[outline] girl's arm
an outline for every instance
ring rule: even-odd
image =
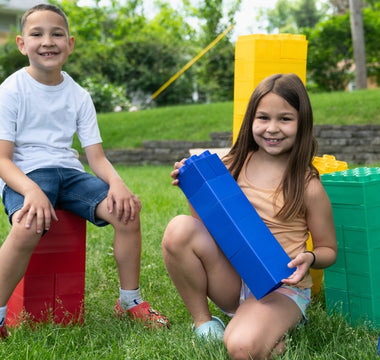
[[[297,267],[296,271],[288,279],[284,279],[283,282],[288,285],[295,285],[303,278],[312,264],[312,268],[321,269],[331,266],[336,261],[337,251],[337,246],[335,229],[331,204],[326,192],[322,184],[319,179],[313,178],[308,184],[305,195],[306,219],[309,230],[311,234],[314,248],[313,252],[314,256],[307,252],[298,254],[288,265],[290,268]]]
[[[309,230],[311,234],[314,248],[315,261],[312,268],[321,269],[331,266],[335,263],[337,255],[337,246],[336,235],[331,204],[327,194],[322,184],[319,179],[315,178],[310,181],[306,191],[306,218]],[[310,253],[308,256],[311,257]]]

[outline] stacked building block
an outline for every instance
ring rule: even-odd
[[[336,160],[336,158],[332,155],[328,155],[326,154],[321,157],[314,157],[313,161],[313,165],[315,166],[318,171],[320,175],[334,172],[347,170],[348,166],[346,162]],[[313,295],[319,294],[323,280],[323,273],[324,273],[322,269],[310,269],[310,273],[313,281],[313,285],[311,290]],[[311,251],[314,249],[311,235],[310,234],[307,244],[307,250]]]
[[[187,159],[184,166],[180,168],[179,177],[179,186],[207,228],[226,256],[258,300],[281,285],[281,280],[288,277],[293,273],[295,269],[290,269],[286,266],[290,261],[289,257],[271,233],[258,214],[218,156],[207,151],[198,156],[194,155]]]
[[[66,210],[55,210],[59,221],[53,223],[51,228],[41,239],[33,253],[27,271],[13,293],[8,303],[8,308],[6,322],[8,326],[15,326],[24,321],[39,322],[51,321],[62,324],[83,322],[85,273],[86,235],[86,220]]]
[[[380,289],[379,285],[380,269],[380,168],[368,168],[364,167],[345,171],[322,175],[322,181],[332,204],[335,225],[337,234],[338,250],[337,262],[332,266],[324,270],[326,304],[329,312],[338,311],[347,317],[347,320],[354,324],[361,321],[370,321],[375,325],[380,327]]]
[[[251,94],[258,84],[265,78],[276,73],[295,73],[306,83],[306,76],[307,42],[305,35],[277,34],[276,35],[253,34],[238,37],[235,46],[235,63],[234,86],[233,134],[233,143],[236,140]]]

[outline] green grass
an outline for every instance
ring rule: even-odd
[[[170,360],[207,360],[214,359],[221,360],[229,359],[223,344],[206,344],[195,339],[191,330],[191,319],[166,272],[161,253],[161,241],[164,230],[169,220],[179,213],[189,213],[186,200],[179,188],[171,186],[170,167],[158,167],[152,166],[130,167],[118,166],[117,169],[128,185],[140,198],[143,204],[142,217],[143,247],[141,267],[141,286],[143,297],[170,318],[172,328],[168,331],[151,331],[129,321],[120,321],[113,317],[113,307],[118,296],[118,281],[115,264],[112,255],[112,227],[98,228],[88,224],[87,235],[86,288],[85,299],[85,320],[82,326],[63,327],[52,324],[42,325],[32,329],[25,326],[12,331],[11,338],[0,344],[0,359],[15,360],[33,359],[44,360]],[[288,348],[281,360],[307,360],[374,359],[378,332],[366,323],[352,328],[339,314],[331,316],[326,313],[322,294],[315,299],[308,311],[309,322],[307,326],[295,330],[287,340]],[[0,230],[4,237],[10,229],[5,214],[0,217]],[[212,305],[212,312],[226,321],[229,319]]]
[[[99,125],[101,130],[105,148],[128,148],[141,147],[143,140],[189,140],[200,141],[209,140],[210,132],[231,132],[233,121],[233,102],[218,103],[195,105],[186,105],[151,109],[128,113],[112,113],[99,115]],[[350,92],[339,92],[316,94],[310,94],[314,112],[315,124],[333,124],[340,125],[345,124],[349,125],[360,124],[380,124],[380,89]]]

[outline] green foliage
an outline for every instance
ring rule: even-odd
[[[234,46],[230,40],[231,33],[227,33],[224,38],[220,41],[203,56],[194,66],[196,70],[196,79],[200,102],[219,101],[228,101],[233,99],[234,59]],[[195,16],[198,20],[202,30],[198,38],[198,52],[210,45],[214,40],[234,22],[233,18],[236,11],[240,8],[241,0],[234,0],[228,2],[224,0],[207,0],[199,3],[198,7],[195,9],[188,4],[187,8],[190,15]]]
[[[94,103],[97,112],[127,111],[132,106],[128,100],[125,95],[125,88],[122,86],[116,86],[111,83],[104,81],[104,80],[92,77],[87,77],[81,84],[90,94]]]
[[[269,33],[273,33],[277,32],[282,33],[298,33],[303,31],[303,29],[313,28],[319,21],[324,18],[327,10],[327,6],[321,6],[321,10],[316,7],[317,0],[299,0],[295,1],[285,0],[278,0],[274,8],[266,9],[261,9],[257,18],[260,19],[264,18],[266,21],[265,30]]]
[[[368,76],[373,76],[376,78],[377,84],[380,84],[380,66],[379,62],[380,56],[380,45],[378,40],[380,36],[380,2],[378,2],[378,7],[376,11],[371,8],[367,8],[363,9],[363,17],[365,40],[366,50],[367,70]]]
[[[319,91],[332,91],[343,90],[349,81],[349,76],[348,71],[352,65],[352,46],[349,14],[330,17],[330,19],[318,24],[315,29],[309,32],[308,37],[309,44],[308,51],[308,57],[307,66],[308,74],[316,86]]]
[[[10,75],[16,70],[29,65],[28,58],[20,53],[16,44],[15,40],[15,34],[9,38],[7,43],[0,47],[0,83],[2,82]]]
[[[353,79],[354,75],[352,68],[353,64],[353,54],[350,23],[350,15],[347,11],[344,15],[333,15],[327,20],[319,23],[314,29],[310,29],[306,32],[309,43],[307,68],[309,78],[312,82],[313,87],[311,89],[318,91],[335,91],[344,89],[347,85],[349,81]],[[363,17],[367,65],[368,75],[376,78],[378,84],[380,84],[380,65],[378,60],[380,57],[380,46],[378,40],[380,36],[380,9],[375,9],[368,7],[363,9]]]

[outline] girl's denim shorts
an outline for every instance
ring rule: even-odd
[[[95,209],[100,202],[108,196],[109,185],[99,178],[89,173],[79,171],[75,169],[65,168],[41,168],[28,173],[27,176],[40,186],[40,187],[49,199],[53,206],[68,210],[84,218],[97,226],[104,226],[109,223],[95,217]],[[17,211],[22,208],[24,201],[24,196],[14,191],[9,186],[5,185],[2,196],[5,211],[8,216],[10,222],[13,214]]]

